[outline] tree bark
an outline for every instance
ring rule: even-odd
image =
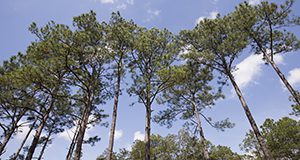
[[[120,64],[118,64],[117,77],[116,90],[114,100],[113,112],[112,117],[112,121],[111,125],[109,141],[108,154],[107,160],[112,160],[113,152],[114,139],[116,124],[117,114],[118,104],[120,92],[121,75],[121,68]]]
[[[13,134],[18,127],[18,123],[21,119],[25,113],[27,111],[23,110],[21,112],[12,123],[13,123],[11,127],[12,128],[8,128],[10,129],[6,132],[2,142],[0,144],[0,157],[3,154],[6,146]]]
[[[151,131],[151,108],[150,101],[151,100],[147,101],[146,112],[146,117],[145,132],[145,160],[150,160],[150,153],[151,145],[150,143],[151,139],[150,141]]]
[[[75,131],[72,141],[69,148],[67,156],[66,155],[66,160],[71,160],[74,149],[78,136],[79,124],[78,124]]]
[[[46,148],[52,134],[54,126],[54,124],[53,124],[50,129],[45,141],[40,153],[40,156],[39,154],[38,160],[42,160],[42,157]]]
[[[201,122],[199,115],[199,112],[197,106],[193,103],[195,102],[191,102],[194,104],[192,104],[194,109],[194,113],[198,124],[197,124],[199,132],[199,134],[202,140],[201,140],[203,147],[203,155],[205,160],[210,160],[208,149],[207,144],[207,142],[205,138],[204,133]]]
[[[49,115],[53,107],[54,103],[54,98],[53,100],[52,98],[51,103],[44,116],[43,115],[42,121],[41,121],[39,126],[38,129],[37,129],[31,144],[26,157],[25,159],[27,160],[31,160],[34,154],[34,152],[38,144],[38,142],[39,140],[45,125],[47,120],[49,117]]]
[[[77,139],[75,152],[74,156],[74,160],[80,160],[80,159],[82,155],[82,146],[84,139],[85,132],[87,127],[89,115],[90,115],[92,104],[91,103],[91,97],[93,96],[88,96],[88,100],[84,113],[82,117],[82,121],[81,121],[79,130]]]
[[[295,101],[299,106],[300,104],[300,97],[297,93],[293,88],[289,82],[287,80],[280,70],[276,65],[272,59],[273,58],[271,58],[267,55],[265,55],[265,57],[268,63],[270,63],[272,67],[280,78],[285,85],[286,87],[289,91],[293,97]]]
[[[270,152],[267,147],[265,140],[261,134],[254,119],[246,102],[239,87],[235,81],[233,76],[231,72],[230,71],[226,74],[228,75],[231,82],[236,92],[247,117],[257,139],[260,146],[264,154],[265,159],[268,160],[274,160]]]
[[[22,149],[28,138],[36,123],[38,119],[37,117],[36,117],[33,123],[32,124],[32,125],[26,135],[17,151],[14,155],[14,158],[13,156],[12,160],[16,160],[18,157]]]

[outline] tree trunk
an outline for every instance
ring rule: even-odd
[[[84,139],[85,132],[87,127],[89,117],[91,110],[91,101],[90,97],[93,97],[91,96],[88,97],[88,101],[86,107],[86,108],[82,117],[82,121],[81,121],[79,130],[77,139],[75,152],[74,156],[74,160],[80,160],[80,159],[82,155],[81,152],[82,154],[82,146]]]
[[[5,152],[5,148],[8,142],[12,136],[14,132],[14,129],[10,129],[10,130],[6,132],[8,133],[6,133],[4,138],[0,145],[0,155],[4,154]]]
[[[14,158],[13,156],[12,160],[16,160],[18,157],[22,149],[28,138],[36,123],[38,119],[37,117],[36,117],[33,123],[32,124],[32,125],[26,135],[20,146],[17,151],[14,155]]]
[[[255,134],[256,138],[257,139],[260,146],[264,154],[264,156],[266,160],[274,160],[270,152],[267,148],[267,146],[265,140],[262,136],[253,117],[247,104],[242,94],[242,93],[234,79],[234,78],[231,72],[229,71],[227,75],[228,75],[231,82],[235,90],[237,95],[238,95],[239,99],[247,117],[252,128]]]
[[[38,129],[37,129],[31,144],[26,157],[25,159],[27,160],[31,160],[34,154],[34,152],[38,144],[39,139],[42,133],[44,127],[48,118],[49,118],[49,115],[52,109],[54,104],[54,100],[52,99],[51,103],[45,114],[42,119],[42,121],[41,121],[39,126]]]
[[[194,113],[198,124],[197,124],[199,132],[200,138],[201,136],[201,140],[203,147],[203,155],[205,160],[210,160],[208,149],[207,144],[207,142],[205,138],[201,122],[199,115],[199,112],[197,106],[193,103],[195,102],[191,102],[194,104],[192,104],[194,108],[194,112],[196,113]]]
[[[270,63],[272,67],[276,72],[282,81],[285,85],[286,87],[289,91],[293,97],[295,101],[299,106],[300,104],[300,95],[299,97],[296,91],[295,91],[291,85],[287,80],[280,70],[276,65],[272,59],[267,55],[265,55],[265,57],[268,63]]]
[[[38,160],[42,160],[42,157],[46,148],[51,136],[52,132],[53,132],[54,124],[53,124],[50,129],[45,141],[40,153],[39,158],[38,156]]]
[[[17,128],[18,127],[18,123],[25,113],[27,111],[23,110],[18,116],[18,117],[15,118],[17,119],[12,122],[13,123],[11,127],[12,128],[8,128],[10,129],[6,132],[2,142],[0,144],[0,157],[4,152],[5,148],[10,139]]]
[[[75,145],[78,138],[79,123],[78,125],[77,123],[77,125],[73,138],[69,148],[68,153],[66,157],[66,160],[71,160]]]
[[[114,138],[116,125],[117,113],[118,104],[120,92],[121,75],[121,70],[120,65],[118,65],[117,78],[116,88],[114,100],[113,112],[112,117],[112,121],[111,125],[109,141],[108,154],[107,160],[112,160],[113,152]]]
[[[150,160],[150,150],[151,148],[150,143],[151,139],[150,141],[151,131],[151,108],[150,101],[148,102],[147,100],[148,105],[147,103],[146,110],[146,118],[145,133],[145,160]]]

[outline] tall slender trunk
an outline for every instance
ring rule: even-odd
[[[203,146],[203,155],[205,160],[210,160],[208,149],[207,144],[207,142],[205,138],[204,133],[201,122],[199,115],[199,112],[197,106],[193,103],[195,102],[191,102],[194,104],[192,104],[194,109],[194,113],[196,118],[198,128],[200,137],[201,137],[201,141]]]
[[[31,144],[26,157],[25,159],[27,160],[31,160],[34,154],[34,152],[38,144],[38,142],[39,140],[45,125],[47,120],[49,117],[49,115],[53,107],[54,103],[54,98],[53,100],[52,98],[51,103],[45,114],[42,119],[42,120],[39,125],[38,129],[37,129]]]
[[[13,156],[12,160],[16,160],[18,157],[23,147],[27,140],[35,125],[38,119],[37,117],[36,117],[33,123],[32,124],[32,125],[26,135],[17,151],[14,155],[14,158]]]
[[[43,155],[48,143],[53,132],[53,129],[55,124],[53,124],[50,129],[45,141],[43,146],[40,152],[40,154],[38,158],[38,160],[41,160],[43,156]]]
[[[145,131],[145,160],[150,160],[150,155],[151,143],[150,145],[151,141],[150,137],[151,135],[151,107],[150,100],[147,100],[146,112],[146,116]]]
[[[113,152],[114,139],[116,124],[117,114],[118,104],[120,92],[121,75],[121,68],[120,64],[118,64],[117,75],[116,92],[115,90],[114,104],[113,108],[112,121],[111,125],[109,141],[108,154],[107,160],[112,160]]]
[[[12,123],[11,129],[10,127],[8,131],[7,130],[4,136],[3,140],[0,144],[0,157],[3,154],[6,146],[13,134],[18,127],[18,123],[21,119],[25,113],[26,111],[27,110],[22,110],[20,114],[15,118],[17,119],[12,121],[13,125]]]
[[[78,136],[79,125],[78,123],[74,134],[73,137],[72,141],[69,148],[68,153],[66,157],[66,160],[71,160],[72,156],[75,146]]]
[[[88,96],[88,100],[84,113],[82,117],[82,119],[79,130],[77,139],[75,152],[74,156],[74,160],[80,160],[80,159],[82,155],[81,152],[82,154],[82,146],[84,139],[85,132],[87,127],[89,115],[90,115],[92,104],[91,103],[91,97],[93,96]]]
[[[280,78],[285,85],[286,87],[289,91],[293,97],[295,101],[299,106],[300,104],[300,97],[297,93],[293,88],[289,82],[287,80],[284,75],[276,65],[272,59],[273,58],[271,58],[267,55],[265,55],[265,57],[268,63],[270,63],[272,67]]]
[[[265,159],[268,160],[274,160],[270,152],[267,148],[267,146],[265,140],[261,134],[254,119],[246,102],[242,94],[242,93],[234,79],[234,78],[231,72],[230,71],[226,74],[228,75],[231,82],[235,90],[237,95],[238,95],[239,99],[247,117],[252,128],[255,134],[256,138],[257,139],[260,146],[264,154]]]

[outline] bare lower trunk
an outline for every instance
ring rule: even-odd
[[[297,93],[293,88],[289,82],[287,80],[280,70],[276,65],[272,59],[267,55],[264,57],[266,58],[268,63],[270,63],[273,68],[276,72],[282,81],[285,85],[286,87],[289,91],[293,97],[295,101],[299,106],[300,104],[300,97]]]
[[[109,141],[108,154],[107,160],[112,160],[113,152],[114,138],[116,125],[117,113],[118,104],[120,92],[120,87],[121,77],[120,68],[118,68],[118,73],[116,74],[118,74],[116,87],[116,91],[114,99],[114,104],[113,108],[112,121],[111,125]]]
[[[145,160],[150,160],[150,147],[151,149],[150,143],[151,139],[150,141],[151,131],[151,107],[149,104],[146,108],[146,118],[145,133]]]
[[[43,155],[45,150],[47,146],[49,141],[50,141],[50,138],[52,134],[54,126],[54,124],[53,124],[50,129],[45,141],[40,153],[39,158],[38,156],[38,160],[42,160]]]
[[[18,157],[23,147],[27,140],[35,125],[38,119],[36,118],[38,117],[36,117],[33,123],[32,124],[32,125],[26,135],[17,151],[14,155],[14,158],[13,156],[12,160],[16,160]]]
[[[3,140],[0,144],[0,154],[1,156],[4,152],[6,146],[13,134],[17,128],[18,127],[18,123],[25,113],[27,111],[23,110],[18,116],[16,119],[17,120],[14,120],[12,125],[10,129],[9,127],[9,129],[5,134]]]
[[[256,138],[257,139],[260,146],[264,154],[265,159],[268,160],[274,160],[270,152],[267,148],[267,146],[265,140],[262,136],[253,117],[247,104],[236,82],[235,81],[233,76],[231,72],[228,72],[228,75],[231,82],[238,96],[244,110],[251,126],[255,134]]]
[[[84,139],[85,132],[87,127],[89,115],[90,115],[91,107],[91,103],[90,98],[89,96],[88,101],[86,108],[82,117],[82,121],[81,121],[79,130],[77,139],[75,152],[74,156],[74,160],[80,160],[80,159],[82,155],[82,146]]]
[[[204,133],[201,122],[199,115],[199,112],[197,106],[193,103],[194,110],[195,112],[195,116],[198,124],[197,125],[199,132],[200,138],[201,136],[201,140],[203,147],[203,155],[205,160],[210,160],[208,149],[207,144],[207,142],[205,138]]]
[[[47,120],[49,117],[49,115],[52,109],[54,104],[54,100],[53,99],[48,109],[42,119],[42,120],[39,125],[38,129],[37,129],[31,144],[26,157],[25,159],[27,160],[31,160],[34,154],[34,152],[38,144],[38,142],[39,140],[45,125]]]
[[[75,146],[78,136],[79,124],[78,125],[76,128],[72,141],[69,148],[68,153],[66,157],[66,160],[71,160],[72,156]]]

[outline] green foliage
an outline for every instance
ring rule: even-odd
[[[242,157],[244,156],[238,155],[239,154],[233,152],[229,147],[223,146],[217,145],[219,146],[213,146],[211,149],[211,156],[212,160],[242,160]]]
[[[266,138],[268,147],[276,159],[299,159],[300,141],[300,125],[299,121],[297,121],[287,117],[285,117],[277,121],[275,121],[271,119],[267,119],[261,127],[263,136]],[[254,134],[250,131],[251,132],[247,133],[246,137],[243,141],[243,144],[241,144],[241,148],[250,153],[253,153],[257,158],[261,157],[260,152],[261,152],[256,140],[254,138]]]
[[[286,0],[284,4],[279,5],[265,1],[258,5],[254,6],[255,14],[257,21],[253,27],[246,29],[252,39],[253,43],[252,43],[254,50],[255,48],[256,53],[271,54],[273,59],[273,55],[280,53],[285,53],[297,50],[300,46],[300,42],[295,35],[291,32],[287,30],[287,27],[295,25],[299,25],[299,17],[296,17],[291,14],[291,8],[294,3],[294,0]]]
[[[179,116],[179,119],[186,120],[192,120],[194,123],[195,115],[195,106],[200,113],[199,117],[200,116],[205,117],[203,118],[209,122],[212,126],[222,130],[225,128],[231,128],[234,126],[228,120],[215,123],[211,122],[211,118],[207,118],[202,113],[206,108],[210,108],[214,105],[216,100],[224,97],[221,93],[221,89],[215,91],[213,87],[209,84],[213,79],[212,69],[208,67],[203,65],[199,62],[192,59],[186,59],[185,64],[180,66],[176,66],[171,68],[171,75],[175,76],[172,86],[164,91],[161,97],[158,98],[158,103],[167,104],[168,108],[159,112],[154,118],[155,121],[162,125],[167,125],[167,127],[171,127],[173,122],[177,120],[177,116]],[[198,124],[190,123],[189,124],[197,125]]]
[[[134,50],[132,51],[130,63],[129,65],[132,76],[133,84],[127,92],[131,95],[137,95],[139,98],[139,102],[145,104],[153,102],[156,97],[158,93],[166,89],[169,85],[170,77],[166,75],[166,71],[170,68],[172,63],[175,61],[177,50],[176,43],[174,42],[174,38],[171,32],[166,29],[160,30],[153,28],[149,30],[144,28],[140,28],[137,34],[134,45]],[[158,76],[163,73],[167,76]],[[160,78],[164,77],[164,79]]]
[[[151,148],[151,159],[156,160],[196,160],[203,159],[202,152],[202,145],[197,138],[188,133],[186,130],[182,129],[178,133],[177,135],[170,134],[164,137],[157,135],[151,135],[151,141],[152,139]],[[144,158],[145,152],[145,141],[136,140],[132,146],[131,151],[124,149],[120,149],[118,153],[114,153],[114,158],[122,160],[140,160]],[[212,160],[221,160],[225,159],[236,160],[241,160],[244,156],[239,155],[235,153],[228,147],[217,145],[219,146],[215,146],[209,143],[209,150]],[[105,159],[106,152],[97,158],[100,160]]]

